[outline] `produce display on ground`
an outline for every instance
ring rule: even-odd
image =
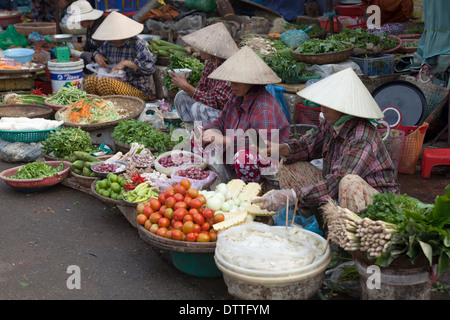
[[[51,103],[53,105],[65,106],[77,101],[78,101],[87,97],[87,93],[83,90],[81,90],[76,86],[62,86],[56,93],[52,94],[47,98],[47,102]]]
[[[34,179],[45,178],[54,176],[63,170],[64,164],[62,161],[58,166],[54,168],[46,163],[38,162],[34,162],[26,164],[18,169],[15,175],[8,177],[14,179]]]
[[[347,251],[360,251],[367,254],[367,258],[374,261],[378,266],[387,267],[396,259],[403,257],[408,259],[412,266],[419,256],[424,256],[431,266],[437,263],[439,276],[448,267],[450,254],[450,185],[447,185],[444,194],[436,197],[434,204],[425,204],[418,200],[407,195],[399,195],[384,193],[376,194],[372,203],[359,215],[340,207],[332,201],[323,206],[324,219],[328,227],[329,239]]]
[[[6,94],[3,98],[3,104],[7,105],[8,104],[32,104],[45,105],[45,100],[48,98],[44,95],[39,94],[36,92],[32,92],[29,94],[24,94],[10,93]]]
[[[344,50],[348,49],[346,45],[339,41],[331,39],[332,40],[325,40],[313,39],[304,42],[297,47],[294,51],[298,53],[305,54],[313,54],[330,53]]]
[[[75,159],[72,163],[70,169],[77,174],[87,177],[96,177],[97,175],[91,169],[92,164],[99,162],[100,162],[100,160],[86,152],[78,151],[80,152],[74,152],[74,155]]]

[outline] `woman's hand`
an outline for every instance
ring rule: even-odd
[[[279,156],[289,157],[290,155],[290,150],[289,146],[285,143],[281,144],[273,143],[268,140],[264,142],[266,143],[266,148],[259,147],[257,152],[263,155],[267,155],[269,157],[273,154],[279,154]]]
[[[103,56],[100,54],[96,54],[94,57],[95,62],[101,67],[103,68],[107,68],[107,59]]]
[[[206,145],[214,142],[215,144],[219,145],[223,145],[229,142],[227,138],[221,134],[219,130],[215,129],[208,129],[203,132],[203,135],[202,139],[203,145]]]
[[[186,76],[185,78],[186,73],[182,76],[179,75],[174,72],[170,71],[169,74],[171,78],[171,82],[173,86],[178,87],[185,91],[186,91],[185,88],[190,85],[189,84],[187,81]]]
[[[280,190],[274,190],[265,194],[265,195],[259,198],[253,200],[252,203],[258,204],[262,208],[260,209],[265,209],[269,211],[278,212],[286,206],[287,200],[289,201],[289,205],[295,203],[297,196],[293,189],[284,189]]]
[[[114,66],[111,70],[111,72],[121,70],[127,67],[131,68],[135,65],[132,61],[128,60],[122,60]]]

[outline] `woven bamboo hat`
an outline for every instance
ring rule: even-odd
[[[209,75],[209,78],[232,82],[264,85],[278,83],[282,81],[271,68],[248,46],[244,46],[240,50],[225,61],[225,62]]]
[[[201,51],[205,52],[209,54],[223,59],[227,59],[233,54],[238,51],[238,47],[232,37],[223,23],[219,22],[206,27],[187,35],[183,36],[182,39],[187,44],[196,48]]]
[[[95,20],[96,20],[102,16],[104,12],[100,10],[94,9],[90,3],[86,0],[79,0],[74,2],[68,7],[67,11],[71,16],[72,17],[68,19],[72,19],[80,21]]]
[[[353,70],[352,68],[346,68],[313,84],[296,93],[303,98],[318,104],[346,114],[358,117],[372,119],[381,119],[385,116],[369,91]]]
[[[109,14],[96,30],[92,37],[93,39],[105,41],[110,40],[120,40],[130,38],[139,34],[143,31],[144,25],[120,13],[114,11]]]

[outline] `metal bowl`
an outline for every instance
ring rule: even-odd
[[[128,164],[127,162],[117,161],[111,161],[108,160],[104,161],[92,164],[91,169],[97,176],[105,178],[109,173],[120,174],[126,171],[126,168]],[[103,163],[110,163],[119,166],[114,172],[106,172],[98,171],[97,168]]]

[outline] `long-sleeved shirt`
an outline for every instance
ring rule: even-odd
[[[223,135],[227,134],[226,129],[232,129],[236,130],[241,128],[244,133],[249,129],[260,130],[267,129],[267,139],[271,140],[271,130],[278,130],[280,143],[288,141],[290,134],[290,125],[276,99],[266,90],[264,86],[258,85],[254,85],[250,90],[245,99],[238,97],[233,94],[221,114],[217,120],[203,127],[204,131],[208,129],[218,129]],[[238,143],[235,138],[235,145]]]
[[[315,184],[296,189],[297,194],[303,206],[312,206],[326,201],[328,196],[337,200],[339,181],[347,174],[354,174],[358,175],[379,192],[399,193],[399,187],[395,180],[395,167],[375,127],[369,120],[355,117],[344,122],[341,129],[337,132],[327,121],[320,125],[314,133],[302,136],[298,139],[291,139],[288,143],[292,153],[284,163],[288,164],[298,161],[308,161],[323,158],[323,180]]]
[[[192,97],[195,100],[215,109],[222,110],[227,102],[230,98],[232,93],[230,83],[225,81],[208,78],[208,77],[221,63],[216,66],[208,59],[202,72],[202,76],[199,81],[195,89],[194,93]]]
[[[151,84],[150,75],[155,71],[155,64],[153,56],[147,46],[146,42],[136,36],[126,39],[122,45],[117,47],[109,41],[105,41],[102,46],[93,53],[93,57],[98,53],[108,59],[108,64],[116,64],[123,60],[131,60],[137,65],[137,69],[133,70],[130,68],[125,68],[128,83],[146,94],[150,97],[151,91]]]

